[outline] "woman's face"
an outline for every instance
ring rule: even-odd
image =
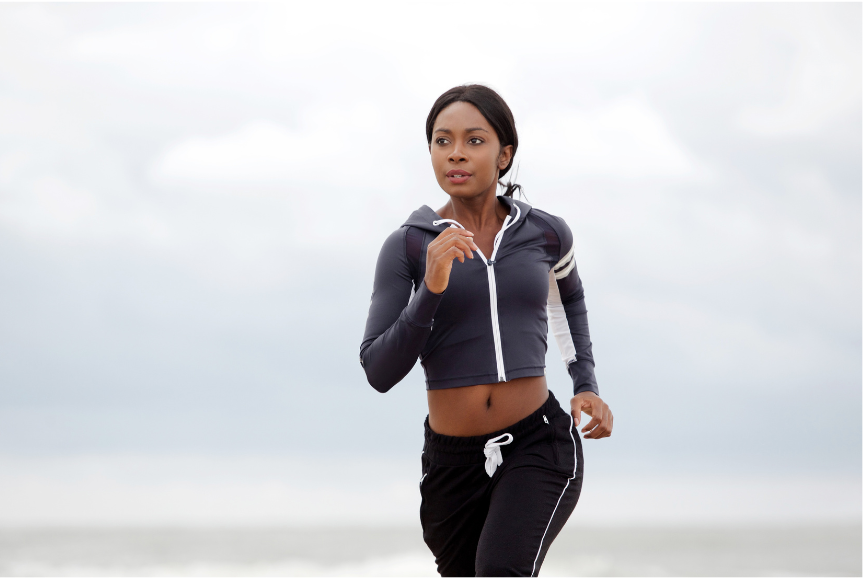
[[[434,123],[430,147],[431,159],[436,178],[442,189],[451,196],[462,198],[476,197],[496,187],[500,170],[508,166],[512,153],[512,145],[501,148],[497,134],[485,118],[474,105],[464,102],[455,102],[441,111]]]

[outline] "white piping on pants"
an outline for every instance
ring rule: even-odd
[[[550,526],[557,508],[570,483],[576,475],[578,463],[577,450],[574,438],[572,435],[572,431],[574,420],[570,413],[570,435],[573,442],[574,456],[574,465],[575,463],[573,474],[567,481],[565,486],[559,497],[542,537],[540,543],[540,545],[535,558],[531,575],[532,578],[536,571],[536,565],[541,552],[544,539]]]

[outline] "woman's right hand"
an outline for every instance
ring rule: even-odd
[[[428,289],[437,294],[443,293],[448,285],[449,279],[453,264],[453,260],[457,259],[463,264],[466,254],[468,258],[473,259],[473,250],[479,249],[473,240],[473,233],[460,228],[450,227],[440,234],[429,244],[427,249],[426,270],[424,280]]]

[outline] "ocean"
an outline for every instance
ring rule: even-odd
[[[79,528],[7,528],[0,530],[0,576],[436,576],[435,565],[417,526],[394,527],[321,527]],[[551,547],[541,572],[546,576],[861,576],[861,524],[799,525],[789,526],[735,526],[609,527],[565,529]]]

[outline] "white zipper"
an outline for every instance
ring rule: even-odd
[[[514,223],[520,217],[520,210],[516,204],[516,217],[506,216],[502,227],[495,237],[493,245],[493,250],[490,259],[486,259],[482,252],[477,247],[477,252],[486,264],[490,296],[490,307],[498,377],[498,382],[506,382],[502,349],[501,337],[499,325],[496,281],[494,273],[494,260],[501,242],[504,231]],[[433,220],[433,226],[445,222],[450,223],[452,228],[456,226],[465,229],[461,224],[454,220],[449,219]]]
[[[490,304],[493,334],[495,349],[498,378],[498,382],[506,382],[502,352],[502,346],[499,325],[497,299],[496,281],[495,279],[493,262],[486,261],[490,295]]]

